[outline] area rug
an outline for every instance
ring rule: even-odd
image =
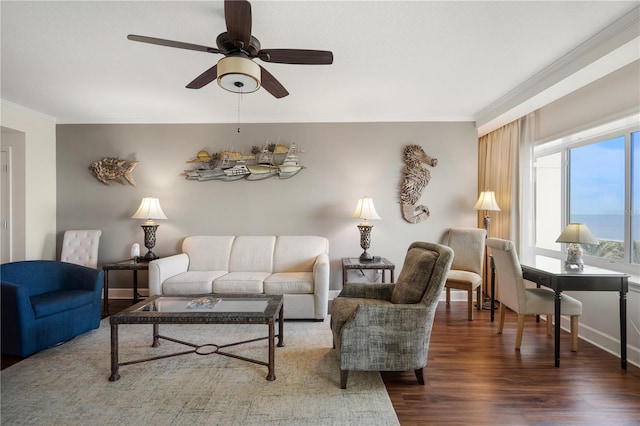
[[[339,365],[332,346],[331,333],[327,322],[285,321],[284,347],[276,348],[275,381],[266,381],[267,367],[219,355],[202,355],[191,354],[120,367],[120,380],[110,383],[110,326],[106,318],[99,328],[58,346],[38,353],[6,369],[1,372],[1,424],[6,425],[87,425],[194,425],[398,425],[398,421],[380,375],[376,372],[350,372],[347,389],[339,389]],[[267,335],[267,327],[255,325],[175,325],[161,325],[161,334],[198,344],[214,343],[219,345]],[[120,362],[190,349],[185,346],[163,340],[159,348],[151,348],[152,330],[150,325],[120,325]],[[259,341],[227,350],[243,356],[267,361],[267,341]]]

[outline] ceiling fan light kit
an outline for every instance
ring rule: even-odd
[[[217,65],[217,82],[220,87],[231,92],[238,93],[249,93],[257,91],[260,87],[261,83],[261,71],[260,66],[251,60],[240,56],[231,56],[220,59]]]

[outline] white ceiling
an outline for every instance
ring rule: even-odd
[[[130,33],[213,46],[217,35],[225,30],[222,1],[179,1],[163,2],[83,1],[61,2],[1,1],[1,98],[52,117],[59,123],[183,123],[266,122],[475,121],[488,114],[498,116],[511,107],[492,113],[496,104],[524,86],[526,82],[639,5],[638,1],[501,2],[485,1],[252,1],[253,33],[265,48],[302,48],[334,51],[334,64],[321,66],[273,64],[262,63],[291,93],[279,101],[263,90],[240,97],[219,88],[215,82],[199,90],[185,89],[187,83],[214,64],[223,56],[133,42],[125,38]],[[540,92],[554,86],[551,82],[536,90]]]

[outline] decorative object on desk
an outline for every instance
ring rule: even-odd
[[[495,198],[495,193],[492,191],[482,191],[474,207],[475,210],[485,210],[484,219],[484,227],[487,232],[488,236],[491,222],[491,220],[488,211],[499,211],[501,210]]]
[[[138,161],[129,162],[125,160],[113,157],[106,157],[98,161],[92,163],[88,168],[90,173],[96,177],[99,181],[108,186],[110,186],[109,181],[113,180],[123,185],[124,183],[123,178],[133,186],[137,186],[131,173],[138,163]]]
[[[140,255],[140,246],[138,243],[134,243],[131,248],[131,257],[133,260],[137,260],[137,259]]]
[[[168,219],[160,207],[159,199],[150,197],[144,197],[138,209],[131,218],[138,219],[147,219],[141,226],[144,230],[145,238],[144,244],[148,250],[147,254],[140,260],[150,261],[158,258],[158,256],[152,252],[152,248],[156,245],[156,231],[159,225],[154,222],[154,219]]]
[[[421,163],[424,163],[436,167],[438,160],[427,155],[419,145],[409,145],[404,148],[404,155],[403,160],[405,164],[403,171],[403,177],[400,194],[403,218],[407,221],[414,224],[419,223],[427,219],[430,215],[429,208],[418,203],[424,189],[430,181],[431,175],[429,170],[423,167]]]
[[[365,251],[361,254],[359,259],[364,262],[369,261],[373,261],[374,257],[367,252],[367,250],[370,246],[371,240],[371,229],[373,226],[368,221],[368,219],[381,219],[376,210],[372,199],[365,196],[358,200],[357,206],[352,216],[355,219],[363,219],[357,226],[360,232],[361,239],[360,240],[360,246]]]
[[[599,244],[599,241],[593,235],[586,224],[578,223],[570,223],[556,240],[556,242],[563,243],[569,243],[567,251],[567,258],[565,262],[565,268],[568,270],[583,270],[584,264],[582,256],[583,254],[583,250],[580,244]]]

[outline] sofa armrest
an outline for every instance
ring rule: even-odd
[[[323,253],[317,256],[313,268],[314,293],[315,297],[315,318],[318,319],[325,318],[328,308],[330,277],[330,267],[329,256]]]
[[[385,300],[390,301],[395,284],[391,283],[380,284],[360,283],[346,283],[338,297],[361,298]]]
[[[61,263],[62,272],[60,276],[63,285],[65,289],[77,289],[88,290],[101,295],[103,284],[103,280],[104,272],[95,268],[91,268],[80,265],[68,263]]]
[[[148,278],[149,296],[162,295],[162,283],[169,278],[184,272],[188,272],[189,262],[189,256],[185,253],[178,254],[154,260],[150,262],[149,267]]]
[[[0,315],[2,342],[2,354],[21,354],[22,342],[26,339],[35,339],[35,315],[29,297],[28,291],[26,287],[2,280],[0,297],[1,305]]]

